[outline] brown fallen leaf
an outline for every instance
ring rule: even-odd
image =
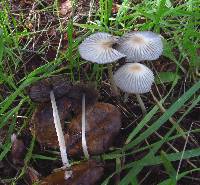
[[[30,87],[29,86],[28,92],[29,96],[33,102],[46,102],[50,101],[50,91],[53,90],[55,97],[55,98],[59,98],[63,96],[68,93],[71,88],[72,87],[70,82],[68,82],[67,77],[66,75],[62,75],[58,76],[55,76],[39,81]]]
[[[53,173],[42,180],[39,184],[42,185],[96,185],[103,175],[104,171],[103,165],[96,162],[97,161],[91,160],[86,162],[85,162],[75,165],[72,166],[72,177],[66,180],[64,178],[64,171],[58,171]]]
[[[95,105],[86,110],[86,116],[87,121],[86,130],[86,138],[88,149],[90,155],[99,154],[107,151],[112,144],[116,136],[119,132],[121,126],[120,113],[116,107],[110,104],[106,103],[96,103]],[[42,145],[49,147],[57,148],[58,146],[57,136],[55,130],[53,122],[51,103],[44,103],[39,105],[32,117],[31,124],[31,132],[35,134],[37,141]],[[68,127],[64,130],[66,143],[67,147],[67,153],[72,156],[80,157],[82,154],[81,129],[81,113],[77,117],[72,120]],[[65,96],[57,100],[57,104],[61,120],[62,125],[63,127],[64,121],[68,116],[70,112],[71,102]]]
[[[99,154],[104,152],[107,151],[112,144],[115,138],[119,132],[121,127],[121,124],[120,113],[117,108],[113,105],[106,103],[97,103],[92,107],[88,109],[87,108],[86,115],[86,139],[87,143],[88,151],[90,155]],[[67,129],[67,132],[65,136],[67,148],[67,152],[72,156],[79,156],[83,154],[82,150],[81,133],[81,115],[80,113],[77,117],[72,120]]]
[[[58,140],[55,128],[53,117],[52,107],[51,103],[41,103],[43,104],[39,104],[32,116],[30,127],[32,133],[35,134],[37,141],[41,144],[50,147],[57,148],[58,146]],[[71,115],[70,114],[71,103],[69,99],[65,97],[63,97],[57,100],[57,105],[59,113],[62,126],[64,126],[64,122],[67,117]]]

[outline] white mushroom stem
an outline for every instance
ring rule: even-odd
[[[125,92],[124,97],[124,103],[127,103],[128,102],[129,94],[130,93]]]
[[[147,112],[143,101],[141,98],[140,94],[136,94],[136,97],[139,104],[141,108],[143,114],[144,116]]]
[[[86,117],[85,102],[85,94],[83,94],[82,99],[82,145],[84,156],[88,159],[89,159],[89,155],[87,147],[86,136]]]
[[[61,156],[62,162],[64,167],[69,168],[70,166],[68,159],[66,150],[66,146],[64,136],[61,125],[61,123],[57,107],[54,94],[52,90],[50,93],[50,97],[53,111],[53,115],[54,121],[55,126],[58,139],[59,145]],[[71,175],[71,171],[66,171],[65,176],[66,179],[70,177]]]
[[[114,80],[112,69],[112,64],[108,64],[108,73],[111,86],[111,89],[114,96],[118,96],[119,94],[119,93],[118,89]]]

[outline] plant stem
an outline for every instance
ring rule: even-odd
[[[82,99],[82,145],[84,156],[88,159],[89,159],[89,155],[87,147],[86,136],[86,118],[85,103],[85,94],[83,94]]]
[[[143,101],[141,98],[140,94],[136,94],[136,97],[139,104],[141,108],[143,114],[144,116],[147,112]]]
[[[50,93],[50,97],[53,111],[53,115],[54,121],[55,126],[58,139],[60,150],[62,162],[64,167],[65,167],[69,168],[70,166],[67,156],[66,147],[64,136],[61,125],[61,123],[57,107],[54,94],[52,90]],[[65,176],[67,178],[68,178],[72,175],[71,172],[72,171],[66,171]]]
[[[111,89],[114,96],[118,96],[119,94],[119,92],[115,83],[113,76],[112,68],[112,64],[108,64],[108,73],[111,86]]]

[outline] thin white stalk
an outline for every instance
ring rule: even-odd
[[[69,168],[70,166],[68,159],[66,150],[66,146],[64,136],[61,125],[61,123],[57,107],[54,94],[52,90],[50,93],[50,97],[53,111],[53,115],[54,121],[55,126],[58,139],[60,150],[62,162],[64,167],[65,167]],[[66,171],[65,175],[66,179],[70,177],[71,175],[71,171]]]
[[[111,87],[112,93],[114,96],[119,96],[119,92],[113,77],[112,66],[112,64],[108,64],[108,73]]]
[[[88,159],[89,159],[89,155],[87,147],[86,138],[86,118],[85,103],[85,94],[83,94],[82,99],[82,145],[84,156]]]
[[[124,97],[124,103],[127,103],[128,102],[129,94],[130,93],[125,92]]]
[[[147,112],[143,101],[141,98],[140,94],[136,94],[136,97],[139,104],[141,108],[143,114],[144,116]]]

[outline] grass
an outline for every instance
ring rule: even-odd
[[[132,184],[136,185],[141,184],[149,175],[142,177],[144,169],[148,167],[150,175],[152,166],[162,166],[162,172],[166,176],[160,178],[159,185],[175,185],[182,179],[193,178],[192,173],[199,172],[200,168],[195,161],[199,159],[200,154],[199,141],[195,143],[192,139],[194,134],[198,135],[200,131],[198,127],[199,120],[193,121],[190,130],[182,125],[187,116],[191,114],[194,109],[199,109],[200,91],[199,71],[200,65],[200,56],[197,51],[200,47],[200,34],[198,30],[200,25],[200,11],[199,7],[200,3],[198,0],[178,1],[162,0],[144,1],[134,4],[127,0],[123,1],[116,15],[112,15],[112,8],[115,2],[111,0],[99,0],[99,11],[93,12],[89,22],[84,18],[79,22],[73,19],[69,20],[67,24],[63,23],[63,19],[59,14],[59,7],[56,2],[46,6],[44,2],[39,0],[35,1],[36,5],[41,7],[37,9],[34,9],[32,13],[24,11],[15,11],[11,10],[11,4],[3,0],[0,5],[2,11],[0,11],[0,88],[0,129],[8,127],[5,142],[0,145],[0,160],[7,159],[11,146],[11,137],[12,133],[22,134],[24,130],[28,128],[28,125],[34,106],[27,95],[25,90],[28,86],[41,79],[59,73],[65,73],[69,77],[71,81],[96,81],[99,89],[103,86],[103,82],[106,81],[105,75],[107,70],[106,66],[91,65],[87,74],[82,74],[87,63],[81,59],[77,52],[77,48],[82,39],[93,32],[102,31],[109,32],[120,37],[124,33],[135,29],[142,30],[151,30],[164,36],[165,49],[163,55],[168,60],[175,66],[175,70],[170,71],[157,71],[155,63],[148,64],[155,68],[158,90],[160,86],[164,89],[170,89],[169,91],[165,90],[160,96],[159,100],[166,108],[166,113],[160,114],[159,108],[154,102],[148,110],[148,114],[140,119],[135,127],[126,135],[126,141],[121,148],[117,148],[101,156],[104,161],[116,161],[117,166],[116,171],[111,174],[107,174],[107,178],[102,181],[103,185],[109,184],[112,177],[122,172],[124,173],[119,182],[120,185]],[[34,153],[35,139],[33,137],[26,154],[24,167],[21,168],[15,177],[6,178],[0,177],[2,182],[9,182],[14,185],[23,177],[29,164],[39,160],[56,160],[58,156],[51,157]],[[44,64],[30,72],[22,72],[27,61],[23,59],[30,51],[39,55],[43,56],[49,47],[56,51],[55,57],[49,61],[44,57],[43,58]],[[49,37],[40,44],[39,40],[44,33],[47,34],[51,29],[55,29],[56,33],[59,33],[59,42],[55,46],[50,43],[54,38]],[[176,132],[176,127],[182,127],[187,138],[183,141],[185,145],[177,148],[174,142],[181,138],[182,134]],[[46,17],[53,15],[56,20],[54,24],[49,23],[45,26],[38,22],[38,15]],[[176,119],[176,125],[164,127],[168,121],[173,115]],[[63,51],[61,44],[66,34],[68,41],[68,48]],[[144,152],[144,156],[130,161],[126,159],[130,156],[136,155]],[[183,169],[181,164],[184,159],[189,167]],[[151,137],[156,135],[156,132],[161,136],[151,141]],[[33,25],[33,29],[27,28],[27,20],[29,25]],[[183,84],[184,89],[179,91],[180,84]],[[187,148],[192,143],[193,148]],[[74,32],[77,36],[74,39]]]

